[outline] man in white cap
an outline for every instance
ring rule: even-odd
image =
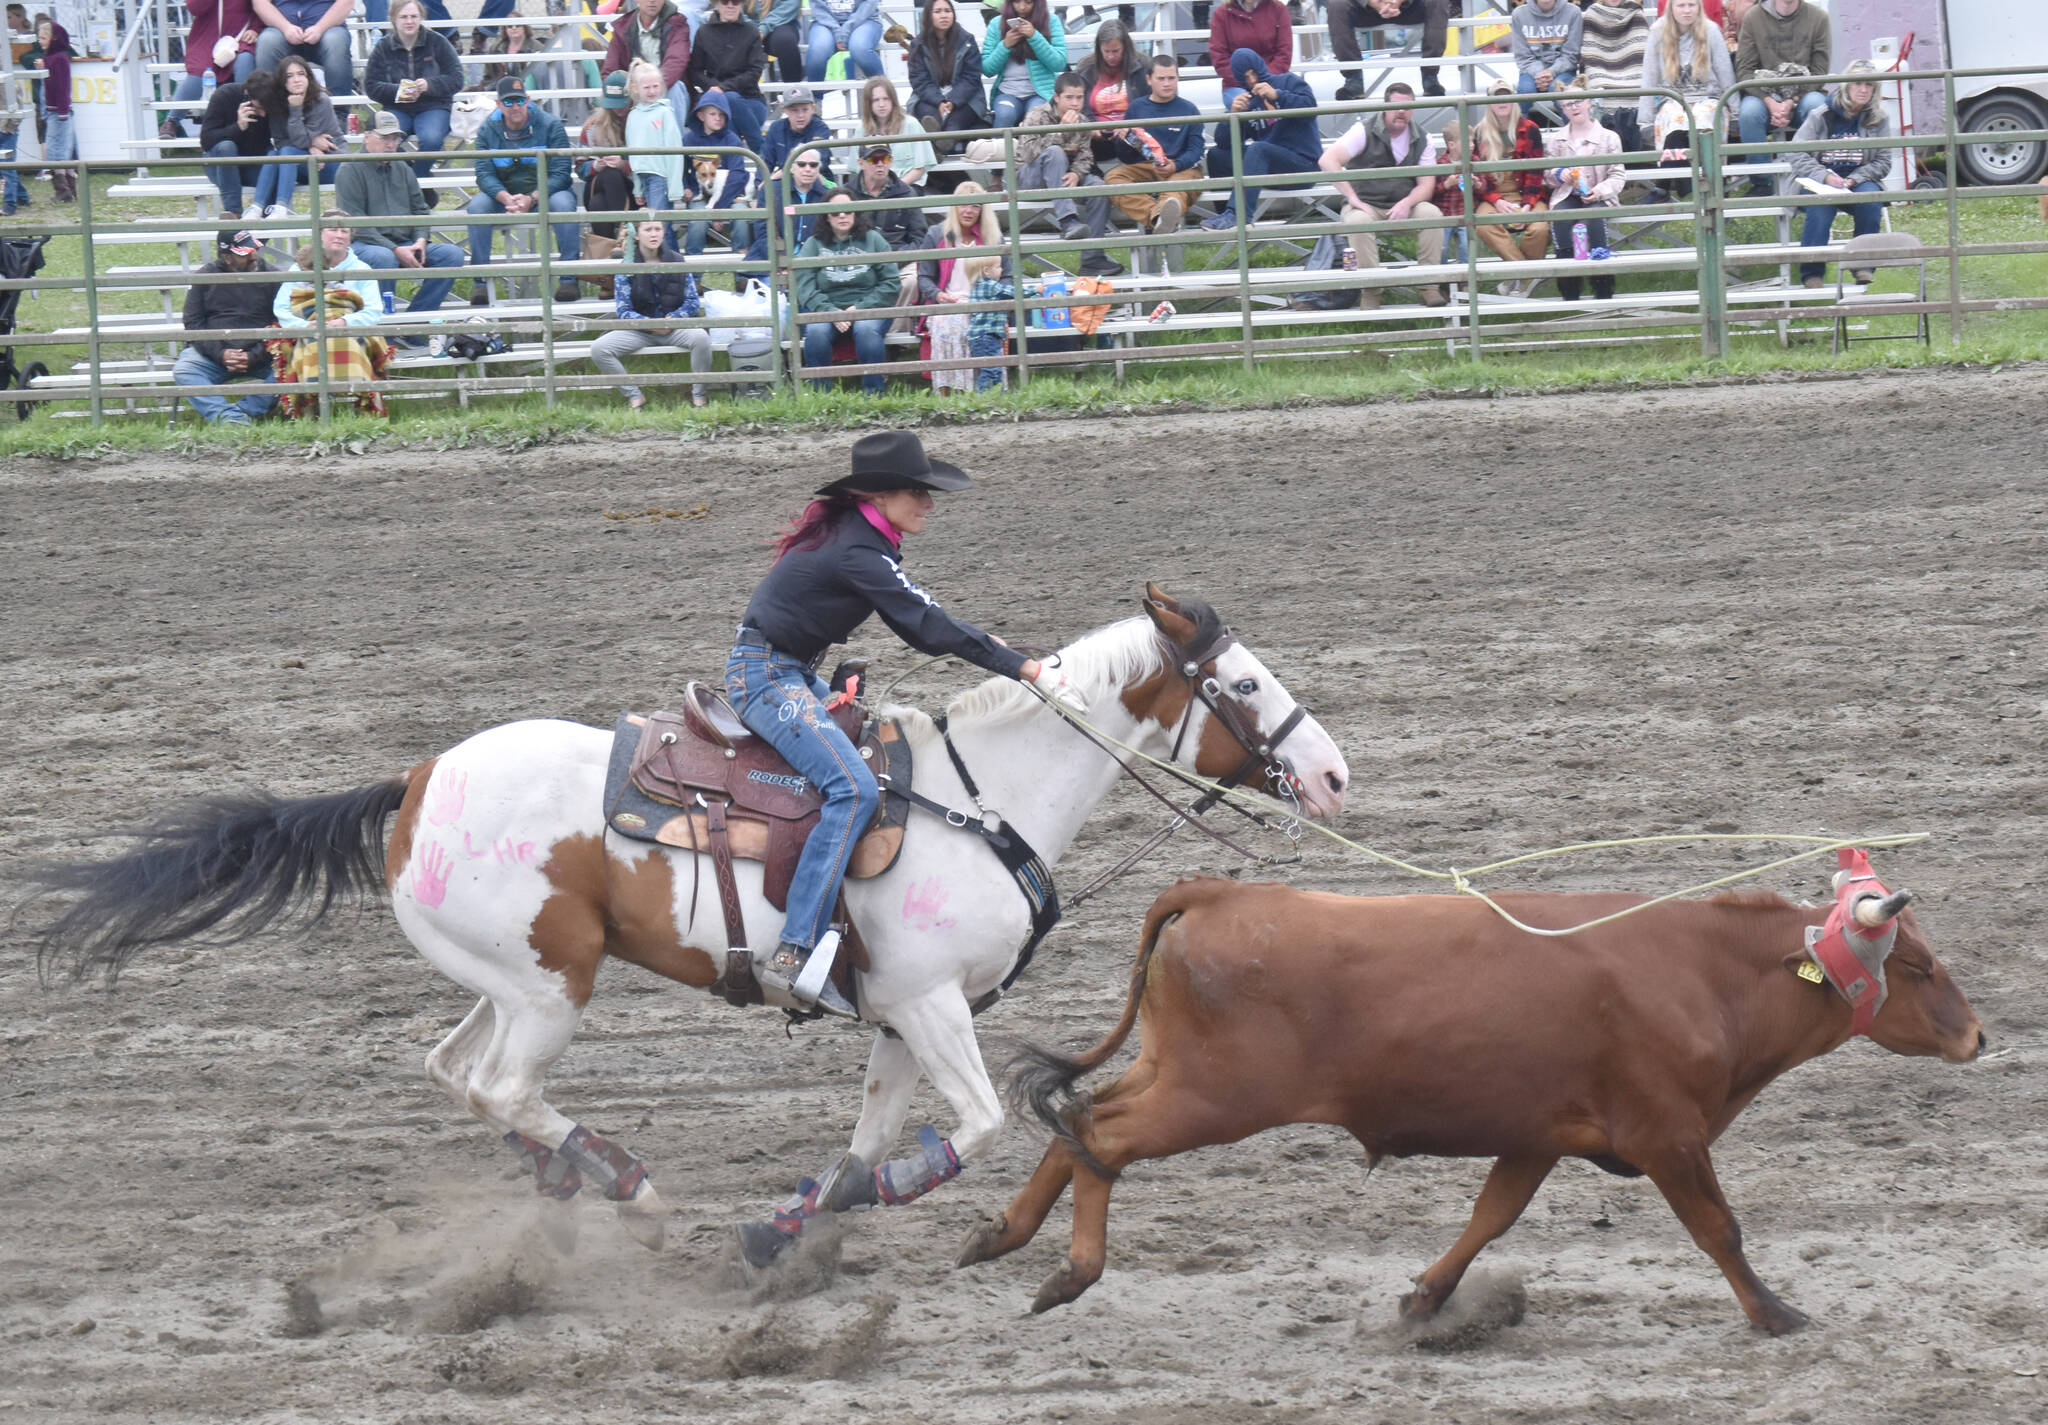
[[[427,225],[406,218],[424,218],[432,209],[410,164],[390,158],[403,144],[405,133],[396,114],[380,110],[364,140],[364,152],[377,158],[342,164],[336,187],[337,206],[356,215],[351,249],[355,256],[381,272],[461,267],[466,259],[461,247],[431,240]],[[437,310],[453,288],[453,278],[431,277],[421,282],[405,311],[423,314]],[[395,292],[396,281],[379,280],[380,293],[388,303]],[[401,346],[422,347],[424,337],[397,337]]]

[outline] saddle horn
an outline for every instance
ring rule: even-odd
[[[1865,896],[1856,901],[1853,912],[1854,918],[1859,925],[1871,929],[1878,928],[1896,917],[1914,898],[1909,890],[1900,890],[1880,900],[1877,896]]]

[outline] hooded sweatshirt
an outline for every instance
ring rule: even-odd
[[[1318,102],[1306,82],[1297,74],[1272,72],[1257,53],[1249,49],[1237,49],[1229,58],[1231,76],[1240,84],[1248,70],[1255,81],[1269,83],[1276,91],[1277,104],[1270,104],[1253,93],[1242,126],[1245,144],[1261,140],[1302,156],[1305,170],[1317,167],[1323,151],[1316,118],[1287,111],[1312,109]],[[1227,154],[1230,146],[1230,124],[1226,122],[1217,125],[1213,141]],[[1269,118],[1251,118],[1260,112],[1274,115]]]
[[[67,32],[62,26],[53,22],[51,42],[43,57],[45,65],[43,91],[43,100],[46,111],[52,115],[69,118],[72,111],[72,89],[71,54]]]
[[[1795,135],[1796,142],[1842,141],[1838,147],[1816,151],[1787,152],[1784,156],[1794,181],[1803,178],[1820,181],[1828,171],[1846,178],[1852,187],[1863,182],[1881,183],[1892,168],[1894,149],[1863,146],[1858,140],[1892,137],[1891,121],[1880,97],[1875,95],[1861,113],[1846,114],[1846,84],[1831,89],[1829,103],[1810,114]]]
[[[1537,0],[1525,0],[1512,13],[1510,20],[1512,55],[1520,72],[1533,77],[1547,70],[1554,74],[1566,72],[1576,74],[1580,71],[1583,37],[1583,16],[1578,7],[1569,0],[1555,0],[1546,11]]]
[[[682,130],[681,142],[685,148],[698,147],[742,148],[743,143],[732,126],[730,104],[723,92],[709,92],[701,96],[693,110],[691,123]],[[741,153],[720,155],[720,168],[732,176],[725,179],[711,205],[717,208],[727,208],[736,205],[747,190],[751,164]],[[707,107],[716,109],[725,119],[725,125],[715,133],[702,128],[696,112]],[[707,198],[712,196],[700,190],[693,165],[686,165],[684,192]]]
[[[680,149],[684,142],[673,108],[664,96],[651,101],[635,103],[627,115],[624,146],[630,149],[629,166],[634,174],[658,177],[666,180],[669,206],[680,206],[685,192],[689,165],[683,154],[644,152],[649,149]]]
[[[1227,65],[1231,68],[1224,81],[1226,88],[1238,87],[1242,70],[1231,59],[1234,52],[1250,48],[1260,56],[1269,72],[1288,73],[1293,55],[1291,19],[1287,7],[1278,0],[1262,0],[1248,11],[1236,0],[1223,0],[1211,9],[1208,47],[1212,65],[1222,75]]]
[[[1789,62],[1803,65],[1810,74],[1827,74],[1831,66],[1831,26],[1828,13],[1803,0],[1789,17],[1777,14],[1773,0],[1760,0],[1743,20],[1734,70],[1738,79],[1749,79],[1762,69],[1776,69]]]

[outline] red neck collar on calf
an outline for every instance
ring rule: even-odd
[[[1865,929],[1852,917],[1855,904],[1866,896],[1887,897],[1889,893],[1871,869],[1865,851],[1846,847],[1837,853],[1841,874],[1837,876],[1835,904],[1823,926],[1806,928],[1806,950],[1830,983],[1852,1007],[1851,1036],[1865,1035],[1888,994],[1884,966],[1897,938],[1896,916],[1875,929]]]

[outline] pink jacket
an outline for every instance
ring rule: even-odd
[[[1584,158],[1606,154],[1618,154],[1623,152],[1619,136],[1609,129],[1595,125],[1586,139],[1574,140],[1568,128],[1546,141],[1546,156],[1555,160],[1555,166],[1544,171],[1545,180],[1552,185],[1550,200],[1553,209],[1580,187],[1569,171],[1574,168],[1582,169],[1591,189],[1581,195],[1586,204],[1618,205],[1626,173],[1620,164],[1583,162]]]

